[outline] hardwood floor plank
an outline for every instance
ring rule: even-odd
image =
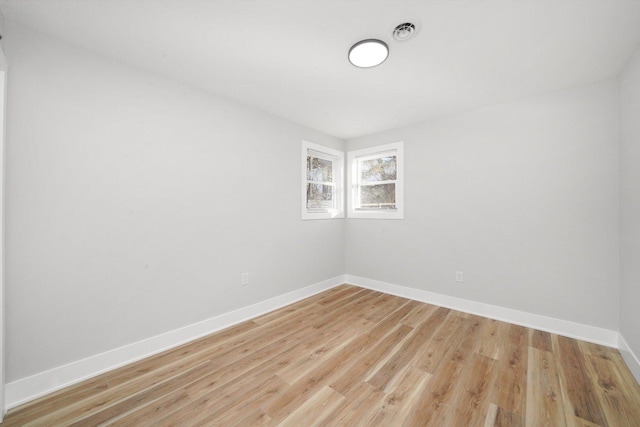
[[[567,425],[570,427],[607,427],[608,425],[607,424],[601,425],[603,424],[597,424],[593,423],[571,414],[566,414],[567,420]]]
[[[379,339],[388,334],[388,332],[392,329],[399,323],[401,323],[401,319],[405,316],[421,303],[404,299],[403,299],[402,298],[403,304],[394,310],[387,314],[372,327],[367,333],[372,339]]]
[[[325,323],[332,320],[336,316],[340,316],[349,311],[357,311],[359,306],[377,298],[379,295],[369,290],[363,290],[360,292],[352,292],[337,301],[328,302],[324,304],[314,303],[305,305],[304,309],[299,309],[295,306],[287,306],[287,312],[280,316],[271,318],[267,321],[263,321],[253,333],[260,333],[262,330],[262,335],[269,335],[268,331],[277,330],[285,325],[289,328],[297,328],[303,321],[305,327]]]
[[[278,358],[278,363],[283,366],[301,356],[306,350],[303,345],[297,344],[298,341],[308,334],[313,333],[314,328],[307,328],[303,330],[295,332],[265,346],[246,353],[237,359],[231,358],[220,361],[216,370],[212,370],[208,375],[204,376],[187,387],[187,391],[192,399],[196,399],[204,395],[209,393],[213,390],[239,378],[252,371],[268,363],[273,357]]]
[[[477,354],[497,360],[500,358],[500,326],[502,322],[492,319],[485,319],[485,325],[482,333],[478,338],[476,345],[473,351]]]
[[[456,361],[460,363],[465,363],[473,357],[473,348],[477,346],[477,341],[483,334],[483,330],[486,325],[485,319],[474,315],[467,315],[462,329],[459,336],[451,347],[449,352],[445,357]]]
[[[456,345],[457,339],[460,335],[466,319],[455,312],[451,311],[439,329],[430,340],[428,345],[419,350],[415,357],[412,361],[412,365],[426,372],[434,374],[438,371],[439,367],[447,360],[447,356],[450,351],[452,346]]]
[[[612,369],[617,373],[621,383],[620,385],[624,387],[624,394],[636,402],[640,402],[640,385],[633,376],[618,350],[600,345],[581,341],[579,341],[578,344],[585,355],[609,361],[613,365]]]
[[[160,418],[167,414],[172,412],[190,402],[190,398],[184,389],[182,388],[165,395],[161,398],[150,403],[139,407],[132,411],[117,418],[108,420],[99,426],[123,427],[132,426],[151,426]]]
[[[525,427],[525,419],[521,416],[505,410],[503,408],[497,407],[496,417],[494,422],[493,427]]]
[[[389,352],[396,347],[411,333],[413,329],[403,324],[398,326],[383,338],[378,340],[359,358],[339,377],[330,383],[332,388],[345,395],[353,388],[357,386],[360,382],[364,382],[366,378],[377,362],[384,359]]]
[[[246,392],[243,396],[239,396],[234,405],[227,408],[212,420],[222,426],[233,425],[239,419],[256,407],[260,408],[265,403],[269,401],[276,395],[281,392],[286,388],[290,386],[277,376],[275,375],[268,380],[267,386],[263,385],[253,393],[250,399],[242,398],[247,396]],[[264,420],[268,419],[272,421],[268,415]],[[264,412],[261,408],[260,411]]]
[[[582,341],[578,341],[581,350],[587,355],[607,360],[614,361],[620,353],[615,349],[611,348],[601,345]]]
[[[101,418],[98,414],[105,409],[129,399],[135,399],[140,393],[151,392],[158,387],[168,388],[172,387],[174,383],[181,384],[185,381],[190,381],[200,376],[209,369],[212,364],[210,361],[205,361],[193,371],[182,372],[178,369],[167,370],[158,375],[148,376],[134,383],[126,383],[107,391],[103,392],[74,404],[62,407],[30,423],[25,423],[24,426],[37,425],[70,425],[79,420],[95,415]]]
[[[290,389],[276,398],[264,408],[266,413],[277,422],[283,419],[320,387],[330,382],[344,371],[348,370],[350,364],[357,360],[358,355],[365,353],[378,339],[390,332],[391,328],[398,323],[401,318],[414,308],[413,302],[408,302],[374,327],[369,334],[360,336],[354,339],[308,374],[303,380],[292,385]]]
[[[532,427],[555,426],[562,427],[566,426],[566,422],[562,397],[555,357],[553,353],[532,346],[529,347],[528,360],[526,427]]]
[[[101,393],[108,389],[108,385],[105,374],[98,377],[86,381],[55,392],[43,397],[10,410],[8,415],[2,423],[2,427],[8,427],[21,426],[30,421],[36,420],[49,414],[60,408],[69,406]]]
[[[345,399],[343,395],[337,392],[328,386],[324,386],[308,400],[301,405],[281,422],[277,426],[290,427],[308,426],[310,427],[324,425],[324,419],[330,416],[331,412]]]
[[[640,426],[640,388],[617,350],[352,286],[340,286],[235,326],[115,370],[13,409],[6,416],[3,426],[83,425],[92,426],[266,426],[289,425],[363,426],[432,426],[436,427],[497,426]]]
[[[233,358],[249,349],[245,348],[257,345],[261,342],[255,340],[254,334],[256,327],[252,322],[244,322],[248,325],[241,328],[232,328],[213,335],[220,339],[207,338],[195,341],[190,348],[188,345],[167,352],[157,357],[152,357],[148,367],[140,366],[138,362],[117,371],[107,377],[111,389],[118,390],[117,386],[135,381],[137,387],[143,386],[147,377],[152,379],[160,375],[165,375],[174,371],[188,368],[202,361],[203,357],[214,359],[219,363],[224,360],[224,356]],[[216,345],[214,349],[210,349],[212,345]],[[263,333],[269,329],[260,331]]]
[[[320,363],[333,355],[337,351],[344,346],[346,331],[340,334],[336,334],[331,338],[327,340],[325,344],[313,349],[309,350],[306,344],[304,347],[306,351],[304,355],[291,363],[290,365],[281,366],[276,372],[279,377],[290,385],[300,381],[305,375],[316,367]]]
[[[489,403],[489,407],[485,418],[484,427],[493,427],[496,425],[496,421],[498,412],[498,406],[493,403]]]
[[[279,309],[259,316],[252,319],[254,323],[261,325],[268,322],[273,319],[281,318],[286,315],[294,313],[305,309],[312,305],[324,305],[323,302],[330,300],[336,301],[342,298],[366,291],[366,289],[357,287],[350,285],[340,285],[342,286],[335,287]],[[341,296],[336,299],[335,295],[340,294]]]
[[[304,323],[308,325],[327,332],[334,328],[346,318],[364,317],[363,312],[368,308],[376,305],[378,298],[375,294],[363,294],[357,299],[349,301],[345,306],[341,307],[320,307],[322,315],[310,317],[304,316]],[[344,307],[349,307],[346,311]]]
[[[551,334],[541,331],[535,330],[531,330],[531,346],[539,350],[550,352],[553,352],[551,340]]]
[[[637,419],[634,419],[634,415],[640,402],[633,398],[633,392],[627,388],[613,362],[608,359],[588,355],[587,358],[593,373],[593,381],[608,423],[615,426],[628,427],[637,426]]]
[[[345,400],[333,412],[330,416],[325,419],[325,425],[330,426],[346,426],[348,427],[360,425],[364,425],[368,420],[368,418],[385,394],[381,391],[365,382],[354,382],[355,387],[351,389],[345,394]]]
[[[526,409],[526,397],[528,345],[528,330],[521,326],[503,323],[501,326],[500,355],[497,379],[494,390],[494,395],[492,401],[505,410],[520,416],[524,417]]]
[[[408,425],[406,420],[412,416],[412,409],[416,404],[426,386],[432,377],[432,375],[413,367],[406,367],[398,379],[389,390],[382,398],[367,421],[371,425],[379,426],[390,425]],[[361,419],[366,419],[369,414],[362,414]]]
[[[482,425],[489,410],[490,401],[497,363],[499,362],[491,358],[476,354],[467,363],[460,387],[452,417],[451,425],[464,425],[468,426],[477,425]]]
[[[447,360],[452,360],[462,364],[473,355],[473,349],[477,344],[477,340],[482,334],[482,330],[484,323],[480,317],[462,313],[452,312],[447,318],[443,324],[427,345],[418,350],[416,355],[412,362],[416,367],[430,373],[433,373],[438,370],[439,366]]]
[[[265,413],[260,408],[251,412],[247,415],[243,415],[238,417],[232,424],[228,424],[222,423],[218,425],[223,426],[227,426],[231,425],[240,426],[252,426],[250,427],[264,426],[265,427],[274,426],[275,424],[271,418]],[[212,424],[197,424],[193,427],[208,427]]]
[[[133,394],[107,407],[102,408],[98,411],[94,411],[89,415],[73,422],[70,426],[93,425],[97,425],[105,422],[111,419],[116,419],[123,414],[126,414],[133,411],[137,408],[148,404],[186,386],[202,376],[211,369],[212,364],[211,361],[207,361],[195,367],[188,370],[181,374],[138,393]]]
[[[427,343],[430,338],[442,325],[450,310],[443,308],[438,308],[433,314],[423,321],[403,343],[402,345],[388,361],[368,381],[372,386],[377,387],[384,391],[393,379],[413,358],[418,350]]]
[[[569,338],[559,336],[555,336],[554,351],[563,375],[561,375],[563,395],[565,406],[570,409],[569,414],[594,424],[599,425],[605,425],[605,417],[591,381],[587,374],[587,370],[584,356],[581,353],[577,341]]]
[[[366,306],[355,307],[351,306],[349,310],[345,310],[344,315],[334,317],[329,321],[325,321],[312,325],[318,330],[318,334],[310,337],[305,340],[305,345],[310,349],[316,349],[335,339],[337,335],[345,336],[345,334],[349,334],[353,337],[367,332],[371,327],[384,319],[389,313],[393,313],[396,309],[406,303],[406,300],[396,297],[382,299],[378,298],[371,299]]]
[[[227,425],[223,420],[245,415],[247,411],[251,411],[261,406],[259,404],[288,386],[281,379],[267,371],[256,371],[226,387],[215,389],[177,411],[160,421],[158,425]],[[252,402],[249,406],[243,400],[249,395]]]
[[[415,328],[422,323],[434,313],[437,310],[441,307],[429,304],[422,304],[406,315],[401,321],[402,323],[411,327]]]
[[[320,299],[316,303],[322,306],[327,306],[339,302],[344,301],[344,299],[349,298],[357,294],[368,294],[375,291],[367,289],[359,288],[348,285],[344,285],[337,288],[332,288],[336,291],[333,293],[319,294]]]
[[[231,348],[222,353],[215,355],[218,369],[210,374],[208,378],[203,378],[199,383],[204,383],[203,389],[211,388],[216,383],[223,383],[233,376],[251,369],[251,365],[262,359],[269,357],[272,351],[279,352],[291,345],[295,345],[317,332],[315,328],[306,326],[306,323],[294,322],[289,317],[285,324],[278,322],[271,322],[267,325],[251,331],[250,335],[245,334],[240,342],[232,342]],[[190,387],[192,397],[197,398],[193,395],[195,387]],[[321,317],[328,317],[331,313],[327,312]],[[350,307],[354,302],[352,301],[344,307]]]
[[[405,424],[411,426],[447,426],[453,414],[452,409],[455,405],[456,391],[464,366],[457,362],[449,360],[443,363],[437,372],[433,374],[433,379],[428,383],[426,388],[417,400],[417,404],[412,410],[405,421]]]
[[[114,387],[138,377],[142,377],[151,373],[159,369],[164,369],[168,364],[172,364],[178,362],[183,363],[187,360],[201,360],[202,352],[208,352],[210,357],[216,354],[211,352],[211,346],[216,346],[216,351],[221,352],[230,347],[236,342],[240,341],[247,335],[255,330],[259,326],[250,321],[228,328],[217,333],[180,346],[175,348],[151,357],[131,364],[112,372],[105,374],[105,377],[110,387]]]

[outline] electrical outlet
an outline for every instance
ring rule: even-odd
[[[463,272],[459,271],[456,271],[455,275],[456,281],[457,282],[463,282]]]
[[[241,285],[244,286],[248,285],[249,283],[249,273],[242,273],[241,276]]]

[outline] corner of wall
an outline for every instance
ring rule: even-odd
[[[508,308],[488,304],[423,290],[346,274],[346,283],[355,285],[402,297],[436,305],[468,313],[560,335],[611,347],[618,348],[619,342],[619,335],[617,331],[597,327]]]
[[[618,349],[630,370],[633,375],[638,383],[640,384],[640,359],[632,350],[624,338],[622,334],[619,334],[618,339]]]

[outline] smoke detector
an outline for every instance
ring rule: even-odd
[[[398,41],[406,41],[414,37],[417,35],[418,29],[415,24],[410,22],[406,22],[400,24],[395,27],[392,33],[394,39]]]

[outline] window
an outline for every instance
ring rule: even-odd
[[[390,144],[354,151],[348,153],[349,182],[350,190],[348,195],[349,211],[348,216],[354,218],[403,219],[403,142]]]
[[[339,151],[305,141],[302,142],[302,219],[317,219],[344,218],[343,201],[343,185],[344,153]]]

